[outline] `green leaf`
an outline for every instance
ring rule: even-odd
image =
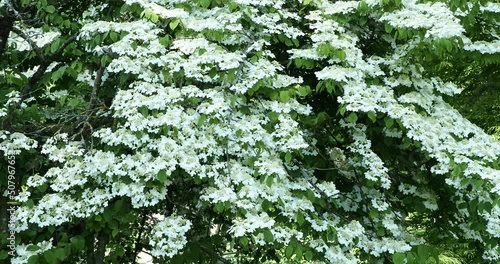
[[[312,260],[312,259],[314,255],[312,251],[310,250],[308,250],[304,255],[305,259],[308,261]]]
[[[119,35],[115,32],[110,32],[110,36],[109,34],[111,40],[114,42],[116,42],[118,39]]]
[[[366,13],[364,12],[368,11],[369,7],[367,3],[364,1],[360,1],[358,6],[358,10],[362,13]]]
[[[394,253],[392,257],[394,264],[403,264],[405,259],[406,259],[405,254],[403,253],[397,252],[395,253]]]
[[[169,26],[171,30],[175,30],[179,24],[179,20],[177,19],[175,19],[171,21],[169,25]]]
[[[281,91],[280,94],[280,100],[283,102],[287,102],[290,98],[289,92],[287,91]]]
[[[230,83],[233,83],[236,79],[236,74],[235,76],[236,70],[234,69],[232,69],[228,71],[227,78]]]
[[[299,225],[302,225],[304,222],[305,221],[304,216],[301,212],[296,212],[296,220]]]
[[[211,1],[209,0],[201,0],[200,3],[201,6],[206,9],[207,8],[210,6]]]
[[[34,201],[31,199],[29,199],[26,203],[25,205],[29,208],[30,208],[30,209],[34,207]],[[46,186],[47,186],[47,184],[43,184]],[[42,192],[41,190],[42,194],[44,191]],[[46,187],[45,190],[47,189]]]
[[[437,263],[440,263],[439,258],[439,253],[436,247],[430,247],[430,253],[432,257]]]
[[[406,39],[407,37],[407,30],[400,28],[398,29],[398,33],[400,37],[400,39]]]
[[[315,196],[314,192],[311,190],[307,190],[306,193],[308,199],[312,202],[314,202],[316,197]]]
[[[272,203],[271,202],[267,200],[263,200],[263,203],[262,201],[261,206],[264,211],[268,211],[272,206]]]
[[[288,259],[289,258],[293,255],[294,250],[294,246],[290,244],[291,245],[288,245],[285,251],[285,255]]]
[[[300,96],[304,97],[310,94],[311,92],[310,88],[302,86],[298,86],[297,89],[297,90]]]
[[[376,218],[379,214],[380,213],[376,210],[371,210],[369,214],[371,218]]]
[[[264,239],[265,241],[270,243],[274,241],[274,237],[271,231],[267,229],[265,230],[264,231]]]
[[[69,66],[63,66],[59,68],[56,71],[52,73],[51,79],[54,81],[56,81],[60,79],[64,74],[66,70],[66,68]]]
[[[406,149],[410,147],[412,142],[412,140],[410,138],[406,137],[404,137],[403,142],[403,149]]]
[[[341,50],[339,50],[336,52],[336,56],[342,61],[346,59],[346,55],[345,51]]]
[[[292,159],[292,154],[289,152],[288,151],[285,155],[285,159],[286,163],[290,163]]]
[[[413,252],[409,252],[406,256],[407,264],[413,264],[418,263],[417,260],[416,256]]]
[[[391,128],[394,124],[394,119],[390,118],[391,117],[386,117],[385,120],[385,124],[387,128]]]
[[[356,113],[352,113],[347,117],[347,121],[349,121],[351,123],[356,123],[356,122],[358,119],[358,117]]]
[[[61,260],[62,260],[67,257],[66,256],[65,252],[63,248],[57,248],[56,250],[55,248],[54,254],[55,258]]]
[[[154,23],[157,23],[159,19],[158,15],[154,13],[152,13],[150,17],[150,21]]]
[[[52,14],[53,13],[57,10],[56,9],[54,6],[50,5],[45,8],[45,9],[47,12]]]
[[[341,116],[345,116],[344,115],[346,111],[346,107],[345,105],[341,105],[338,110],[338,111]]]
[[[322,112],[318,113],[318,114],[316,118],[316,123],[319,124],[323,123],[324,121],[328,120],[329,117],[327,113],[323,112]]]
[[[421,260],[425,261],[429,258],[430,254],[429,249],[427,245],[418,245],[417,247],[417,251],[418,255]]]
[[[247,237],[243,236],[239,238],[239,241],[242,246],[245,247],[248,245],[248,241],[249,242]]]
[[[7,259],[9,255],[8,251],[0,251],[0,260]]]
[[[29,251],[36,251],[40,249],[41,248],[37,245],[30,245],[26,248],[28,252]]]
[[[376,116],[377,115],[373,112],[369,112],[368,115],[369,119],[373,122],[375,123],[377,119]]]
[[[70,239],[70,240],[74,247],[77,251],[82,250],[85,248],[85,239],[82,237],[80,236],[76,236]]]
[[[141,114],[145,117],[148,117],[149,111],[149,109],[148,108],[143,106],[144,107],[140,107],[139,110]]]
[[[451,52],[453,50],[453,46],[451,41],[447,39],[443,39],[443,42],[445,47],[448,52]]]
[[[311,4],[312,0],[303,0],[303,5],[305,6]]]
[[[302,247],[299,243],[295,249],[295,254],[298,260],[299,258],[299,260],[302,259],[303,250],[302,252]]]
[[[225,207],[224,203],[220,202],[218,202],[215,206],[215,211],[220,213],[224,211]]]
[[[330,51],[330,45],[326,43],[325,43],[318,45],[318,54],[321,56],[325,56],[329,55]]]
[[[391,33],[393,29],[393,28],[389,23],[385,23],[384,27],[386,32],[389,33]]]
[[[150,10],[146,9],[142,11],[140,15],[141,18],[144,18],[149,19],[151,12],[150,14]]]
[[[266,185],[269,187],[271,187],[273,183],[274,179],[274,177],[272,176],[268,176],[266,179]]]
[[[46,250],[43,254],[44,259],[48,262],[46,263],[56,263],[57,261],[56,257],[53,251],[51,250],[47,251]]]
[[[477,207],[479,203],[478,199],[474,199],[468,203],[468,208],[469,207],[471,211],[476,211]],[[467,204],[467,203],[463,203],[466,204]]]
[[[51,53],[55,53],[58,49],[60,45],[60,41],[62,41],[58,38],[52,42],[50,47],[50,51]]]
[[[38,260],[39,256],[37,255],[33,255],[35,256],[31,256],[28,260],[27,264],[38,264],[39,262]]]
[[[162,183],[165,183],[167,181],[168,177],[168,176],[165,170],[160,170],[158,173],[156,178]]]
[[[207,118],[207,115],[203,114],[201,114],[198,120],[197,126],[199,127],[197,128],[201,128]]]

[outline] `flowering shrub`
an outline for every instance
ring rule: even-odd
[[[454,110],[444,99],[461,91],[441,72],[432,71],[432,61],[449,60],[455,56],[498,56],[497,14],[500,5],[486,1],[449,1],[445,2],[400,0],[327,1],[323,0],[283,1],[212,0],[184,1],[129,0],[121,1],[2,1],[0,5],[4,17],[12,17],[10,36],[3,52],[3,66],[0,116],[2,120],[0,151],[26,162],[19,177],[15,231],[19,238],[13,263],[134,263],[140,251],[149,252],[157,263],[180,263],[249,261],[253,262],[392,263],[426,263],[431,259],[438,261],[444,243],[470,243],[484,261],[499,261],[500,215],[500,144]],[[468,34],[475,22],[469,18],[482,18],[483,35]],[[29,16],[47,25],[27,21]]]

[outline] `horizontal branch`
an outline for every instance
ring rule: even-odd
[[[44,62],[45,60],[45,58],[41,50],[37,45],[31,38],[30,36],[29,36],[24,32],[20,29],[16,27],[12,27],[12,32],[16,33],[19,36],[27,42],[29,42],[28,43],[33,51],[35,51],[35,52],[41,61]]]

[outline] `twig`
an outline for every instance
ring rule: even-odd
[[[85,114],[85,120],[84,120],[79,124],[82,124],[82,127],[78,133],[73,136],[74,139],[77,135],[83,135],[84,129],[88,126],[92,133],[93,129],[93,128],[89,121],[92,114],[92,110],[97,93],[102,83],[102,78],[105,68],[106,67],[102,66],[97,71],[92,90],[90,95],[90,99]],[[91,149],[93,145],[91,142]]]

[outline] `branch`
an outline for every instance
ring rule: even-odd
[[[5,48],[6,48],[9,36],[15,21],[15,19],[8,17],[2,16],[4,17],[0,17],[0,60],[3,56],[3,55]]]
[[[95,263],[98,264],[103,264],[105,259],[106,249],[106,247],[109,241],[109,235],[108,235],[102,231],[100,233],[99,231],[98,237],[97,248],[95,252]]]
[[[96,79],[95,77],[94,83],[90,96],[90,100],[88,104],[87,109],[85,113],[85,120],[82,121],[77,127],[81,125],[82,125],[82,127],[78,133],[73,136],[73,140],[77,135],[82,135],[87,125],[90,129],[92,133],[93,129],[93,128],[89,121],[92,113],[92,108],[93,108],[96,95],[102,83],[102,78],[105,68],[104,66],[101,66],[98,70],[96,74]]]
[[[76,39],[78,35],[74,33],[74,35],[67,39],[59,48],[54,54],[42,61],[42,62],[37,70],[32,76],[28,82],[23,88],[21,92],[20,99],[15,105],[14,109],[10,109],[10,110],[5,120],[2,124],[2,130],[10,131],[11,127],[15,114],[15,108],[18,108],[24,100],[28,95],[33,86],[42,78],[46,71],[49,65],[54,61],[59,58],[62,53],[67,46]]]
[[[322,198],[326,201],[330,200],[330,197],[320,189],[317,185],[310,181],[309,182],[309,177],[302,165],[297,161],[295,161],[294,164],[298,166],[303,177],[307,182],[310,185],[320,194]],[[337,212],[332,208],[331,204],[327,203],[327,204],[329,211],[336,215],[338,217],[346,222],[350,222],[351,220]]]
[[[78,33],[76,33],[70,37],[64,42],[61,45],[54,54],[50,56],[48,60],[50,61],[54,61],[58,59],[62,54],[65,48],[75,40],[77,39],[78,35]]]
[[[135,243],[134,255],[133,260],[135,261],[137,258],[140,250],[141,250],[138,245],[140,244],[146,223],[147,215],[145,211],[142,212],[142,217],[139,230],[138,236]]]
[[[35,52],[42,62],[46,62],[44,61],[46,60],[42,52],[35,42],[32,40],[30,36],[29,36],[20,29],[16,27],[14,27],[13,26],[12,31],[29,43],[29,44],[33,51],[35,51]]]

